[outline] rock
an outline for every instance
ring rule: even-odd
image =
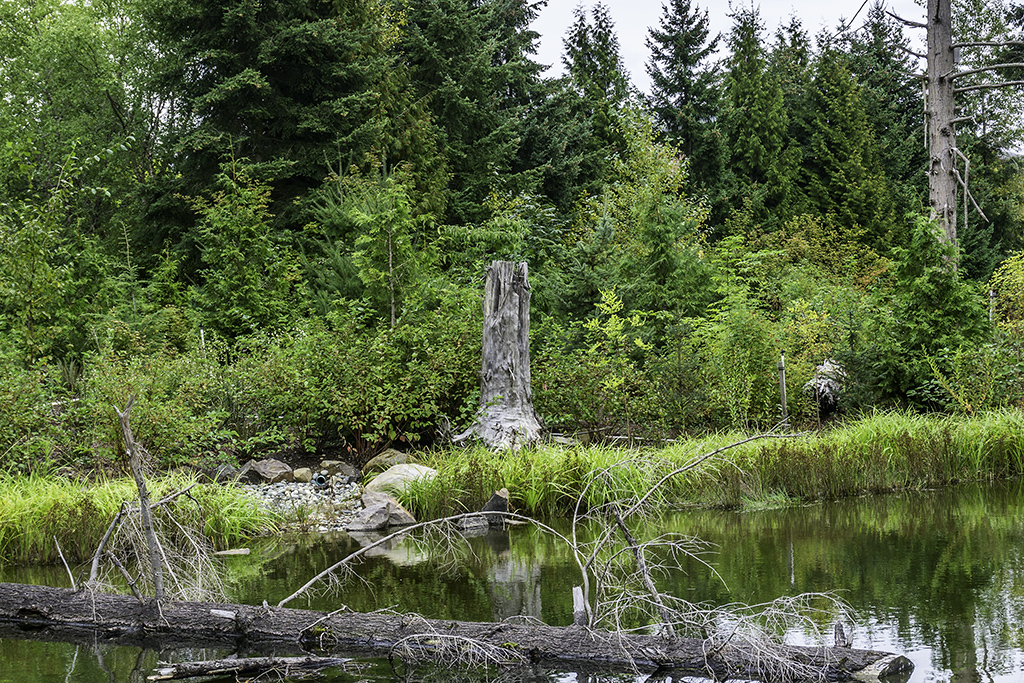
[[[374,505],[388,502],[395,499],[388,493],[381,491],[366,490],[364,489],[361,495],[361,501],[364,508],[373,506]]]
[[[475,536],[483,532],[483,530],[489,529],[490,523],[487,519],[481,516],[472,516],[463,518],[458,523],[458,528],[463,534]]]
[[[291,467],[281,461],[274,459],[265,459],[257,461],[251,461],[251,469],[255,471],[262,477],[264,481],[271,483],[288,482],[293,480],[293,476]]]
[[[361,473],[359,469],[352,465],[343,461],[331,460],[325,460],[320,462],[320,471],[328,473],[324,476],[339,477],[345,478],[346,483],[358,482],[361,477]]]
[[[345,530],[359,532],[375,531],[387,528],[389,525],[390,509],[390,504],[384,501],[365,508],[350,522],[345,526]]]
[[[386,493],[378,491],[364,491],[361,498],[365,508],[345,527],[346,531],[364,532],[381,530],[393,526],[403,526],[417,523],[415,517],[403,507],[398,500]]]
[[[486,512],[498,511],[501,512],[508,512],[510,496],[508,489],[504,488],[494,492],[489,500],[482,509],[481,511]]]
[[[416,459],[409,455],[398,450],[389,448],[366,463],[362,469],[363,473],[369,473],[387,470],[395,465],[408,464],[416,464]]]
[[[390,526],[406,526],[417,523],[415,517],[396,501],[390,507],[388,522]]]
[[[256,461],[251,459],[238,470],[235,476],[235,481],[241,484],[259,484],[264,483],[264,479],[253,467]]]
[[[437,470],[421,465],[412,463],[395,465],[378,475],[371,481],[364,485],[364,491],[403,491],[410,482],[425,479],[431,479],[437,475]]]
[[[311,469],[303,467],[304,468],[297,468],[292,472],[294,481],[301,483],[308,483],[312,481],[313,473]]]

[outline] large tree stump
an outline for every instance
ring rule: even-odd
[[[483,326],[480,409],[472,426],[454,439],[459,444],[475,437],[492,449],[516,448],[539,440],[542,430],[541,422],[534,409],[532,396],[529,345],[529,311],[530,293],[527,262],[494,261],[488,268],[483,304],[484,322]]]

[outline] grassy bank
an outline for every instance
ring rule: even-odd
[[[53,563],[59,561],[55,538],[69,563],[82,563],[90,557],[123,501],[137,499],[138,494],[133,480],[127,478],[91,483],[42,474],[24,475],[0,474],[0,564]],[[238,489],[213,485],[197,485],[190,491],[191,495],[177,498],[169,507],[181,525],[201,528],[214,545],[223,547],[272,529],[274,521]],[[193,482],[181,476],[164,476],[148,482],[152,501],[184,488]]]
[[[1005,478],[1024,474],[1024,412],[1006,409],[972,418],[882,412],[830,430],[799,437],[759,439],[730,449],[670,481],[652,501],[659,506],[757,507],[782,501],[838,498],[863,493],[941,486],[963,481]],[[660,449],[543,446],[514,453],[493,454],[483,449],[439,451],[430,455],[425,462],[439,471],[438,478],[411,489],[404,500],[420,519],[480,508],[495,489],[507,487],[518,512],[546,517],[570,513],[580,498],[589,506],[617,496],[646,493],[660,477],[699,455],[744,439],[748,434],[730,433],[675,443]]]

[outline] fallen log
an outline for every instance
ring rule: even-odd
[[[323,612],[276,607],[192,602],[141,603],[132,596],[0,582],[0,636],[77,642],[81,638],[154,649],[190,647],[218,647],[251,653],[306,654],[313,652],[389,655],[396,646],[409,650],[410,643],[426,655],[454,639],[507,653],[507,661],[522,661],[558,669],[592,669],[687,674],[717,677],[759,677],[757,658],[744,658],[736,653],[708,652],[705,640],[600,631],[577,626],[555,627],[539,624],[466,622],[423,618],[419,615],[387,613]],[[843,648],[792,647],[785,652],[794,664],[815,667],[829,680],[847,680],[859,672],[871,680],[913,668],[908,659],[890,653]]]
[[[351,658],[304,656],[306,657],[259,657],[228,659],[178,663],[161,663],[147,679],[151,681],[190,678],[204,676],[230,674],[254,676],[270,672],[277,672],[283,677],[296,672],[309,672],[329,667],[342,666],[351,662]]]

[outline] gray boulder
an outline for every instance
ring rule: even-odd
[[[346,531],[363,532],[382,530],[392,526],[404,526],[416,523],[415,518],[395,499],[387,494],[379,492],[363,493],[362,500],[364,506],[363,510],[345,527]]]
[[[411,482],[423,479],[431,479],[437,475],[437,471],[423,465],[409,463],[395,465],[378,475],[368,483],[364,485],[364,491],[403,491]]]
[[[362,472],[367,473],[385,471],[394,466],[394,465],[416,463],[416,459],[410,455],[397,450],[389,448],[373,458],[363,466]]]
[[[289,482],[293,480],[293,475],[291,467],[281,461],[274,459],[266,459],[257,461],[251,461],[251,470],[259,474],[263,481],[267,483]]]
[[[328,473],[324,476],[333,477],[340,477],[345,479],[346,483],[354,482],[359,480],[361,476],[360,470],[351,464],[342,461],[332,460],[323,460],[320,464],[319,471]]]

